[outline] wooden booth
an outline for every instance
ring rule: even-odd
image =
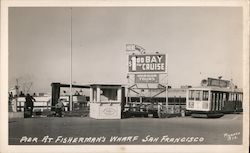
[[[123,87],[120,85],[108,85],[92,84],[94,85],[90,85],[90,116],[91,118],[100,119],[121,119],[121,114],[123,103],[123,99],[122,97],[125,93],[124,87]]]

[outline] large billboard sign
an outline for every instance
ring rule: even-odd
[[[166,72],[166,55],[164,54],[156,54],[148,55],[145,54],[141,55],[129,55],[129,72],[164,72],[162,73]]]
[[[135,83],[159,83],[159,74],[135,74]]]

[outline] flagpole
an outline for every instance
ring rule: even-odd
[[[72,96],[72,6],[70,9],[70,110],[71,112],[73,110],[72,105],[73,107],[72,103],[72,99],[73,101]]]

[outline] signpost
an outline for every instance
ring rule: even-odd
[[[165,92],[166,94],[166,100],[165,105],[167,109],[168,107],[168,89],[167,62],[167,55],[165,54],[161,54],[156,52],[155,54],[146,54],[145,49],[140,46],[133,44],[127,44],[126,47],[126,51],[129,53],[128,58],[128,74],[127,76],[128,80],[128,84],[127,97],[129,96],[130,91],[134,92],[136,94],[140,97],[140,103],[142,103],[143,102],[142,95],[146,93],[144,90],[148,90],[150,93],[148,94],[152,97],[151,98]],[[159,90],[159,92],[152,96],[150,91],[156,91],[155,89]],[[128,103],[129,98],[125,98],[127,103]]]

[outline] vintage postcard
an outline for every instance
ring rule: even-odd
[[[2,0],[1,5],[1,123],[1,152],[93,152],[225,152],[229,153],[248,152],[249,143],[249,16],[248,0],[232,1],[226,1],[220,0],[211,2],[191,1],[91,1],[67,1],[61,0],[48,2],[40,1]]]

